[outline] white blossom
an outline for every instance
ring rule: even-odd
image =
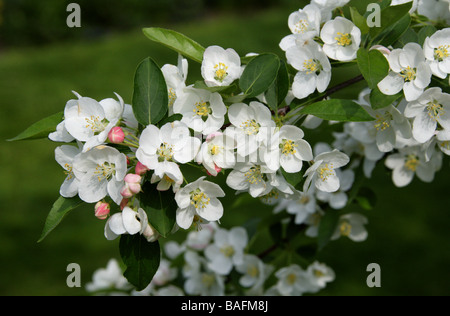
[[[416,43],[407,43],[403,48],[393,49],[387,58],[390,68],[388,75],[376,85],[383,94],[390,95],[396,94],[403,89],[404,94],[407,101],[412,101],[417,99],[423,92],[426,87],[430,84],[431,78],[431,71],[430,66],[426,63],[424,53],[420,45]]]
[[[219,228],[215,231],[214,238],[214,243],[208,246],[205,250],[205,256],[208,261],[208,268],[220,275],[228,275],[231,271],[233,267],[243,262],[244,249],[247,245],[248,239],[247,233],[245,229],[241,227],[235,227],[229,230]]]
[[[193,182],[188,184],[176,192],[175,199],[178,205],[178,208],[176,212],[176,223],[182,228],[187,229],[192,225],[193,221],[197,221],[200,219],[204,219],[207,221],[217,221],[223,216],[223,207],[221,203],[216,197],[224,197],[225,194],[218,184],[216,184],[209,181],[205,181],[203,176]]]
[[[368,222],[367,218],[363,215],[356,213],[348,213],[340,217],[335,231],[331,238],[333,241],[343,236],[347,237],[353,241],[357,242],[361,242],[367,239],[368,234],[365,226]]]
[[[340,61],[350,61],[356,58],[356,53],[359,48],[361,40],[361,31],[351,21],[339,16],[334,19],[326,22],[321,31],[320,36],[324,43],[323,50],[328,57]]]
[[[178,163],[183,164],[193,160],[197,153],[201,143],[199,139],[191,136],[189,130],[185,124],[177,121],[163,125],[160,129],[154,125],[149,125],[143,130],[139,140],[139,147],[136,152],[136,156],[139,161],[149,169],[154,170],[154,174],[162,180],[165,175],[176,183],[183,179]]]
[[[108,195],[112,198],[115,203],[119,205],[122,199],[120,192],[124,184],[124,180],[127,170],[127,159],[125,155],[114,148],[106,146],[98,146],[89,151],[76,156],[73,161],[73,171],[76,177],[80,182],[78,188],[78,194],[81,199],[88,203],[94,203],[104,198]]]
[[[169,116],[173,114],[173,105],[179,95],[183,94],[183,90],[186,86],[185,82],[187,77],[188,71],[188,61],[179,54],[178,57],[178,65],[165,64],[161,69],[167,85],[169,102]]]
[[[201,132],[205,135],[215,132],[223,126],[226,112],[227,111],[220,94],[216,92],[212,93],[206,90],[186,87],[180,97],[178,96],[173,105],[173,109],[174,113],[180,113],[183,117],[181,121],[197,132]]]
[[[330,152],[325,152],[320,154],[315,157],[313,165],[307,169],[304,176],[307,177],[304,186],[304,191],[308,190],[310,184],[313,183],[317,189],[326,192],[334,192],[338,190],[340,186],[340,182],[338,177],[337,177],[335,169],[345,166],[349,161],[349,157],[345,154],[335,149]]]
[[[240,77],[241,73],[241,65],[240,58],[236,51],[231,48],[225,49],[218,46],[210,46],[205,49],[201,66],[201,73],[206,85],[210,87],[215,86],[227,86]]]
[[[423,47],[424,54],[426,59],[429,64],[432,74],[444,80],[450,72],[450,28],[444,28],[446,29],[439,30],[429,37],[426,38],[424,42]]]
[[[435,87],[426,90],[418,99],[407,104],[405,111],[405,116],[413,119],[412,134],[417,141],[421,143],[424,143],[433,137],[438,127],[439,126],[445,129],[450,129],[450,95],[446,93],[442,93],[442,89]]]
[[[309,44],[300,46],[298,45],[293,46],[286,51],[286,56],[288,63],[292,65],[298,71],[295,76],[292,85],[292,92],[295,97],[299,99],[303,99],[311,94],[316,90],[319,92],[323,92],[328,86],[331,79],[331,66],[327,56],[317,42],[310,41]]]

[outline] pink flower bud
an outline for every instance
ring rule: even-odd
[[[211,176],[218,176],[217,175],[220,171],[221,173],[222,168],[217,166],[215,163],[214,166],[216,173],[215,175],[213,174],[211,174],[207,169],[207,174]]]
[[[125,183],[125,185],[122,189],[121,191],[121,195],[125,198],[129,198],[138,193],[141,191],[141,176],[137,174],[127,174],[124,179]]]
[[[372,50],[375,49],[379,51],[386,57],[390,54],[391,51],[387,48],[385,46],[379,45],[375,45],[373,46],[368,50]]]
[[[144,174],[149,170],[146,166],[139,162],[138,162],[135,168],[135,173],[139,175],[143,175]]]
[[[212,133],[211,133],[207,136],[206,141],[209,142],[217,136],[219,136],[223,134],[222,132],[214,132]]]
[[[115,126],[117,127],[113,127],[108,134],[108,138],[111,143],[118,144],[123,142],[125,138],[125,135],[121,127]]]
[[[108,216],[110,212],[110,206],[109,204],[105,202],[100,201],[96,203],[95,208],[95,216],[100,219],[106,219]]]
[[[122,188],[120,192],[120,194],[121,194],[123,198],[128,199],[132,197],[134,195],[129,188],[128,184],[125,184]]]

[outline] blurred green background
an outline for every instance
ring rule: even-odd
[[[54,158],[55,143],[45,140],[14,142],[6,142],[37,120],[63,110],[66,100],[73,98],[72,91],[100,100],[119,93],[127,103],[131,102],[134,71],[141,60],[150,55],[161,66],[166,63],[176,64],[177,54],[146,39],[141,31],[141,27],[158,26],[172,28],[194,39],[204,46],[215,45],[234,48],[241,56],[251,52],[274,52],[284,57],[277,43],[288,33],[287,18],[292,11],[304,6],[305,1],[170,0],[144,1],[123,1],[113,0],[76,1],[81,7],[81,28],[67,28],[66,23],[68,1],[0,0],[0,279],[0,295],[86,295],[83,288],[66,287],[67,265],[74,262],[81,266],[83,286],[91,280],[92,273],[113,257],[118,258],[118,241],[107,241],[103,235],[104,222],[93,217],[93,205],[75,210],[41,243],[37,244],[47,214],[57,197],[64,175]],[[320,295],[449,295],[450,233],[449,198],[449,164],[446,158],[443,167],[432,184],[425,184],[416,178],[411,185],[403,189],[394,188],[388,171],[379,164],[369,182],[379,197],[376,207],[372,212],[357,209],[369,218],[369,238],[360,244],[342,238],[328,245],[318,258],[333,268],[338,276]],[[270,208],[255,204],[253,209],[232,208],[234,196],[229,194],[225,201],[224,223],[238,224],[249,217],[270,212]],[[373,261],[381,266],[381,288],[366,287],[367,265]],[[332,85],[354,75],[357,69],[346,68],[333,78]],[[200,79],[199,65],[190,62],[188,82]],[[318,139],[324,135],[306,130],[306,139]]]

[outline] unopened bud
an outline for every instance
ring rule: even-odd
[[[141,176],[136,174],[127,174],[124,179],[125,183],[125,184],[120,193],[123,197],[127,199],[140,192],[141,190]]]
[[[375,49],[379,51],[386,57],[388,57],[391,51],[387,48],[385,46],[379,45],[375,45],[373,46],[368,50],[372,50]]]
[[[142,175],[146,173],[149,169],[144,165],[141,163],[139,161],[136,165],[135,169],[135,173],[138,175]]]
[[[108,216],[110,212],[110,206],[109,204],[105,202],[100,201],[96,203],[95,208],[95,216],[100,219],[106,219]]]
[[[125,138],[125,134],[122,129],[121,127],[117,126],[115,127],[113,127],[108,134],[108,138],[110,142],[115,144],[119,144],[123,142]]]
[[[217,176],[218,173],[221,172],[222,168],[217,166],[218,165],[214,164],[214,168],[216,172],[216,173],[215,175],[210,173],[207,169],[207,174],[211,176]]]

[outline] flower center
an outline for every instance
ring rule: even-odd
[[[169,177],[165,174],[164,173],[163,179],[168,182],[172,184],[175,182],[172,178]]]
[[[173,151],[172,146],[165,142],[161,144],[159,149],[157,151],[158,158],[158,162],[169,161],[171,161],[173,155]]]
[[[248,120],[246,121],[241,124],[241,128],[243,128],[245,133],[248,135],[253,135],[258,133],[261,126],[259,123],[257,123],[253,118],[252,120]]]
[[[318,171],[318,174],[321,180],[323,181],[327,181],[328,177],[335,174],[333,168],[333,166],[330,162],[330,165],[326,164],[322,164]]]
[[[94,173],[97,177],[99,182],[100,182],[105,179],[108,180],[110,180],[115,173],[115,164],[107,162],[102,163],[104,164],[97,164],[97,166],[94,172]]]
[[[221,248],[220,249],[221,252],[227,257],[232,257],[235,252],[234,248],[232,247],[233,246],[227,245]]]
[[[216,145],[211,144],[208,146],[208,150],[211,155],[215,155],[219,154],[221,150],[223,147]]]
[[[444,141],[440,143],[439,146],[444,149],[449,150],[450,150],[450,141]]]
[[[323,69],[321,64],[318,60],[314,59],[309,59],[305,61],[304,61],[303,65],[306,72],[306,74],[310,74],[314,73],[316,74],[320,74],[321,70]]]
[[[286,278],[287,282],[289,285],[293,285],[296,281],[297,277],[294,273],[290,273]]]
[[[400,74],[404,79],[405,82],[409,82],[416,79],[416,68],[412,68],[409,66],[408,66],[400,72]]]
[[[214,283],[215,282],[215,278],[213,274],[203,273],[201,279],[202,284],[207,288],[211,287]]]
[[[67,163],[64,166],[65,171],[63,172],[67,175],[67,179],[70,180],[74,177],[73,168],[73,166]]]
[[[385,114],[383,115],[376,115],[376,120],[374,126],[377,131],[383,131],[390,127],[390,121],[392,120],[392,116],[389,112],[385,112]]]
[[[299,20],[294,26],[294,33],[301,33],[301,34],[305,33],[308,29],[309,24],[307,20]]]
[[[449,45],[442,45],[434,49],[434,58],[440,62],[442,61],[450,55],[449,51]]]
[[[343,221],[340,226],[339,230],[341,235],[344,236],[348,237],[350,235],[352,227],[350,223],[347,221]]]
[[[280,147],[282,154],[287,155],[285,156],[296,153],[296,149],[295,148],[299,146],[294,142],[294,141],[285,139],[281,142]]]
[[[433,119],[436,122],[439,117],[439,116],[445,112],[442,105],[437,102],[439,101],[434,100],[429,102],[426,108],[428,112],[429,117]]]
[[[246,180],[251,184],[259,183],[259,182],[263,181],[263,175],[261,171],[261,167],[259,166],[255,166],[251,168],[245,173]]]
[[[107,124],[108,123],[106,119],[104,119],[102,120],[99,116],[95,116],[91,115],[93,116],[87,117],[85,119],[86,123],[85,127],[90,129],[95,133],[104,131]]]
[[[209,204],[210,200],[210,198],[203,192],[199,189],[197,189],[191,192],[190,193],[191,206],[192,204],[196,209],[201,208],[203,209],[204,208]]]
[[[177,97],[177,96],[174,89],[173,88],[169,88],[168,91],[168,97],[169,101],[168,103],[169,107],[173,106],[174,103]]]
[[[197,115],[201,117],[203,119],[207,119],[209,114],[211,114],[211,110],[210,107],[209,102],[201,101],[195,103],[195,109],[193,109],[193,112]]]
[[[259,198],[263,201],[263,202],[268,203],[272,200],[270,199],[278,199],[279,197],[279,191],[275,189],[272,189],[269,193]]]
[[[318,278],[325,276],[325,273],[320,270],[316,269],[314,269],[313,272],[314,276]]]
[[[344,33],[338,32],[337,35],[339,36],[335,37],[335,41],[336,40],[338,45],[344,47],[348,46],[352,44],[351,35],[348,33]]]
[[[310,201],[310,197],[308,195],[304,194],[298,201],[298,203],[302,204],[306,204]]]
[[[415,172],[420,162],[417,156],[413,154],[409,154],[406,158],[405,163],[405,168],[411,171]]]
[[[228,66],[221,62],[220,62],[214,66],[215,72],[215,74],[214,79],[221,82],[226,78],[228,74],[227,72]]]
[[[255,265],[250,265],[247,269],[247,274],[252,277],[257,277],[259,274],[259,270],[257,266]]]

